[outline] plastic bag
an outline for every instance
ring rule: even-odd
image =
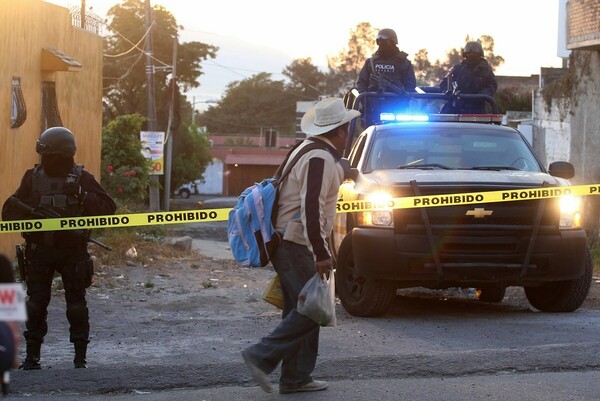
[[[278,275],[275,275],[269,284],[263,295],[263,299],[267,302],[275,306],[280,309],[284,309],[284,301],[282,289],[280,280]]]
[[[317,272],[305,285],[298,296],[297,311],[301,314],[310,318],[321,326],[336,326],[335,303],[335,284],[334,273],[330,271],[329,278],[321,279]]]

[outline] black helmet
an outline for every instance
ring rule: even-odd
[[[477,41],[470,41],[465,44],[465,45],[462,52],[464,58],[465,53],[476,53],[483,57],[484,55],[483,49],[481,43]]]
[[[36,152],[40,154],[56,154],[65,157],[74,157],[76,150],[76,144],[74,136],[71,131],[63,127],[52,127],[43,132],[36,144]]]
[[[393,29],[386,28],[379,30],[376,40],[380,40],[381,39],[386,40],[390,40],[395,44],[397,45],[398,43],[397,35]]]

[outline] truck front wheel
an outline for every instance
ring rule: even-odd
[[[576,310],[581,306],[588,294],[592,282],[593,268],[592,259],[588,248],[586,259],[585,271],[579,279],[549,283],[534,287],[525,287],[525,293],[528,300],[532,306],[541,311],[546,312],[571,312]]]
[[[395,283],[363,277],[359,275],[355,266],[353,254],[351,233],[343,240],[338,253],[336,271],[336,285],[339,298],[346,311],[352,315],[362,317],[379,316],[385,313],[388,309],[395,294],[397,289]]]

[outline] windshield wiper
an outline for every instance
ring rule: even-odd
[[[477,166],[470,168],[473,170],[490,170],[494,171],[509,170],[521,170],[521,169],[511,166]]]
[[[414,164],[408,164],[399,166],[397,169],[431,169],[436,168],[448,170],[450,170],[453,168],[437,163],[436,163]]]

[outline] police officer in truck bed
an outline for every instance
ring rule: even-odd
[[[382,86],[388,92],[415,92],[416,80],[414,70],[410,60],[407,59],[408,54],[398,49],[398,39],[394,30],[387,28],[380,30],[377,36],[376,41],[378,48],[377,52],[370,58],[366,60],[360,72],[356,85],[357,90],[361,93],[368,91],[371,92],[378,91]],[[380,79],[385,79],[387,82],[380,85]]]

